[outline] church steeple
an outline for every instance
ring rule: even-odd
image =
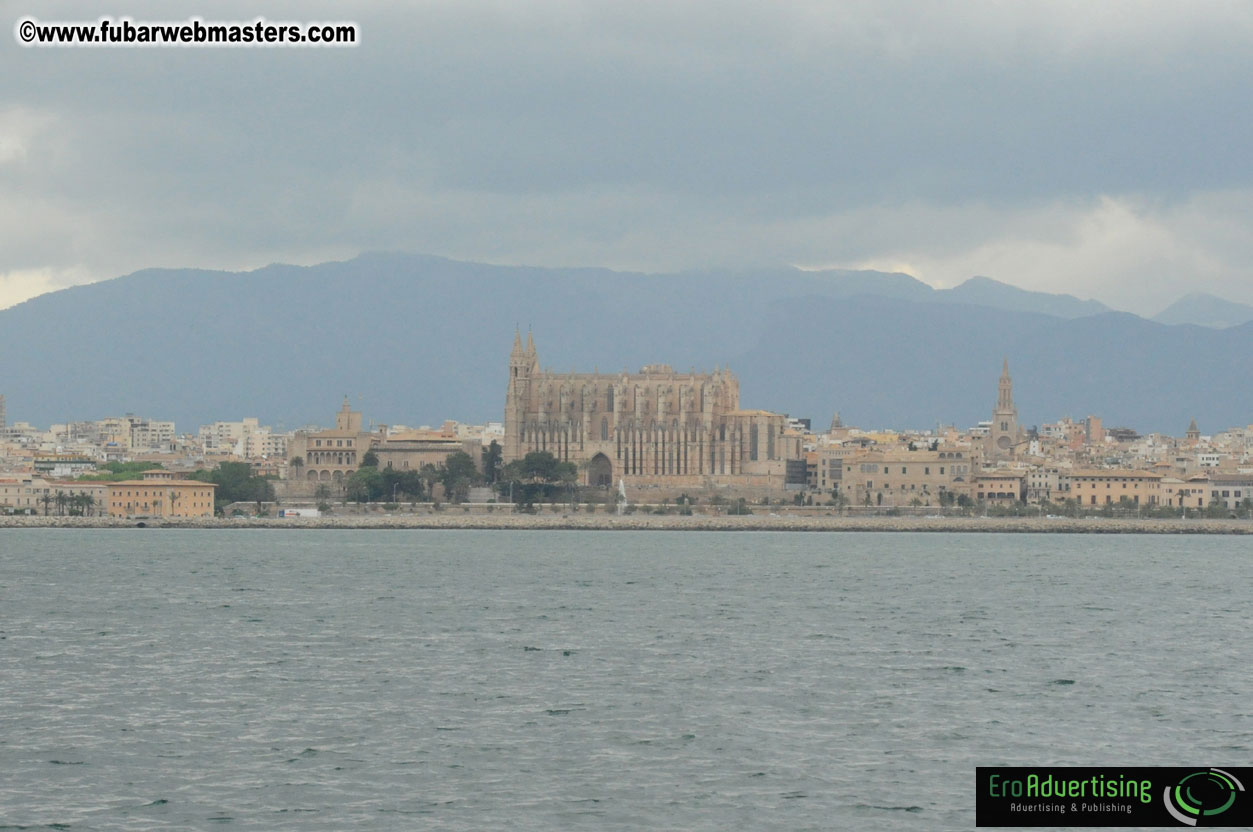
[[[992,461],[1013,457],[1013,448],[1020,440],[1020,432],[1017,421],[1017,414],[1012,395],[1012,380],[1010,376],[1007,357],[1003,361],[1002,373],[999,380],[997,402],[990,431],[987,437],[986,458]]]
[[[996,408],[997,413],[1006,412],[1010,412],[1015,410],[1012,396],[1012,380],[1009,374],[1007,356],[1003,361],[1003,370],[998,385],[998,398]]]

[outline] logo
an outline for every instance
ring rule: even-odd
[[[1042,767],[980,767],[976,769],[975,826],[1024,827],[1228,827],[1253,827],[1253,803],[1245,793],[1244,782],[1253,777],[1253,767],[1148,767],[1144,766]]]
[[[1205,826],[1233,808],[1237,799],[1237,792],[1245,791],[1243,783],[1229,772],[1215,767],[1186,775],[1174,786],[1166,786],[1162,794],[1167,811],[1180,823],[1191,826]]]

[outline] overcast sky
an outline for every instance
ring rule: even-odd
[[[881,0],[870,2],[499,2],[126,4],[0,0],[0,307],[67,284],[110,278],[149,266],[248,269],[277,261],[310,264],[370,250],[397,250],[508,264],[591,265],[650,271],[780,263],[905,271],[933,285],[950,286],[978,273],[1030,289],[1067,292],[1150,315],[1186,292],[1201,290],[1253,303],[1253,5],[1248,2]],[[102,14],[163,21],[199,14],[213,20],[251,20],[263,13],[270,20],[353,20],[361,25],[361,45],[351,49],[52,49],[18,47],[12,28],[26,14],[45,20],[95,20]]]

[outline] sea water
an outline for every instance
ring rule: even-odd
[[[804,533],[146,530],[6,530],[0,533],[0,828],[125,829],[590,829],[955,829],[972,827],[976,765],[1245,765],[1253,747],[1249,634],[1253,549],[1247,539],[1187,536]]]

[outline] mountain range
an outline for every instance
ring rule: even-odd
[[[1195,324],[1215,328],[1225,328],[1253,321],[1253,306],[1234,302],[1205,293],[1198,292],[1189,294],[1178,300],[1156,315],[1153,320],[1167,324]]]
[[[399,424],[502,420],[508,355],[515,328],[532,329],[542,365],[561,370],[616,372],[662,362],[681,370],[728,365],[740,378],[742,404],[811,418],[822,427],[838,409],[846,423],[870,427],[929,427],[941,422],[966,426],[991,416],[1002,359],[1009,359],[1022,424],[1099,414],[1107,424],[1180,434],[1194,415],[1206,432],[1253,422],[1253,322],[1221,328],[1148,320],[1072,296],[1029,292],[983,277],[940,291],[901,273],[777,269],[649,275],[606,270],[495,266],[422,255],[366,254],[352,260],[305,267],[274,265],[245,273],[154,269],[41,296],[0,312],[0,392],[7,395],[9,420],[41,424],[133,414],[175,420],[181,433],[213,420],[256,416],[280,429],[330,421],[345,394],[371,421]]]

